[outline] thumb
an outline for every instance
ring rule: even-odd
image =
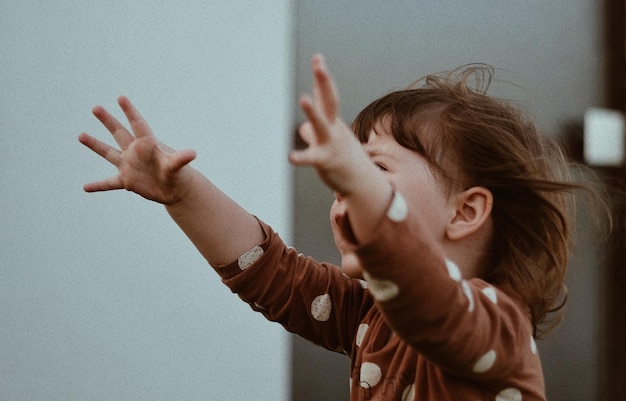
[[[196,152],[190,148],[185,150],[179,151],[171,155],[170,167],[172,172],[177,172],[196,158]]]

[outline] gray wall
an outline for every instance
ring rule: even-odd
[[[313,52],[324,52],[340,89],[344,119],[349,121],[370,101],[393,89],[399,88],[428,73],[451,69],[470,62],[486,62],[499,69],[498,77],[512,83],[493,86],[493,94],[514,100],[533,115],[541,128],[556,135],[580,123],[586,106],[602,105],[602,20],[600,2],[589,0],[535,0],[519,2],[504,2],[492,0],[447,1],[403,0],[391,2],[377,1],[364,2],[338,0],[330,2],[298,1],[297,24],[297,93],[310,90],[309,59]],[[598,315],[599,277],[596,248],[588,244],[589,232],[583,216],[578,224],[582,248],[577,249],[568,277],[570,301],[565,321],[549,339],[540,343],[547,384],[548,398],[552,401],[587,401],[597,399],[599,374]],[[293,400],[348,400],[348,362],[346,358],[317,349],[295,338],[292,358],[294,365]],[[312,171],[299,168],[296,172],[296,209],[295,244],[301,251],[338,263],[338,256],[333,246],[328,219],[328,211],[332,196],[319,182]]]
[[[235,400],[246,399],[277,400],[288,399],[288,337],[278,325],[269,324],[229,292],[160,206],[128,193],[84,194],[83,183],[113,175],[114,168],[78,143],[76,137],[83,129],[113,144],[110,135],[90,113],[92,106],[100,103],[122,118],[114,100],[121,94],[129,95],[163,141],[176,148],[191,147],[199,152],[195,165],[236,200],[275,226],[288,240],[291,229],[291,176],[286,158],[292,123],[292,12],[290,0],[278,0],[261,5],[244,1],[202,1],[169,2],[111,0],[102,2],[68,1],[3,1],[0,5],[0,400]]]

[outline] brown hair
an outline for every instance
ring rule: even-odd
[[[561,310],[567,298],[564,280],[570,242],[569,213],[573,212],[571,192],[580,186],[571,181],[563,153],[555,141],[539,134],[534,125],[516,108],[509,103],[486,95],[494,70],[486,65],[469,65],[445,74],[427,76],[403,90],[392,92],[373,102],[358,114],[353,124],[355,134],[361,142],[366,142],[371,131],[383,125],[399,144],[424,156],[451,188],[466,189],[477,185],[491,190],[494,200],[492,213],[494,228],[491,256],[485,279],[490,282],[507,286],[529,309],[536,335],[542,335],[544,326],[550,329],[558,323],[558,319],[548,319],[549,313]]]

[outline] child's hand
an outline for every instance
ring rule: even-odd
[[[308,120],[300,127],[299,134],[308,146],[305,150],[295,150],[290,153],[289,158],[290,162],[297,165],[310,166],[315,167],[323,182],[334,191],[343,194],[349,194],[358,183],[358,169],[363,167],[363,163],[371,168],[371,163],[351,130],[339,116],[339,98],[321,55],[317,55],[312,59],[313,87],[313,99],[304,96],[299,103]]]
[[[106,179],[86,184],[83,190],[90,192],[124,189],[135,192],[143,197],[163,204],[170,205],[174,204],[180,200],[186,191],[192,175],[190,168],[186,167],[196,156],[194,150],[185,150],[177,152],[158,142],[147,123],[126,97],[119,97],[118,102],[128,120],[132,133],[102,107],[97,106],[93,109],[93,113],[104,126],[110,131],[121,150],[116,149],[97,139],[85,133],[79,135],[79,141],[117,167],[119,171],[117,175]]]

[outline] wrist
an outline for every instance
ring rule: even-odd
[[[180,172],[177,186],[174,190],[170,201],[164,204],[167,208],[174,208],[185,203],[189,198],[193,196],[194,187],[200,185],[198,181],[199,172],[191,167],[186,165]]]
[[[330,185],[333,190],[343,196],[350,196],[371,187],[371,183],[378,180],[385,179],[381,171],[374,165],[361,144],[352,136],[349,143],[343,144],[341,152],[335,156],[336,164],[327,170],[333,177],[333,185]]]

